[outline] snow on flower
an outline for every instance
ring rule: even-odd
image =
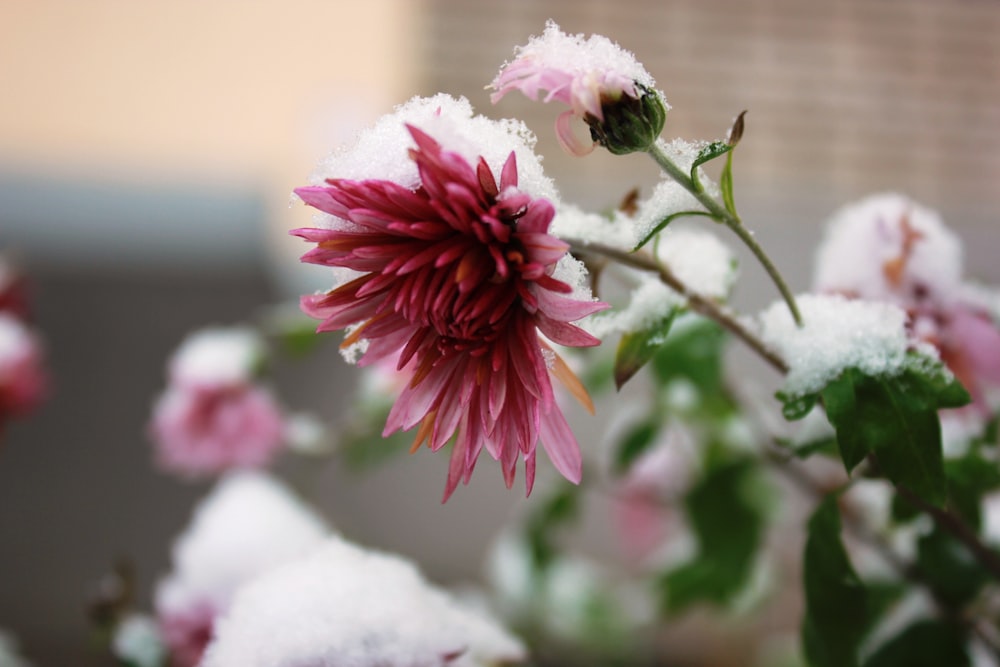
[[[174,354],[169,363],[169,387],[155,402],[150,429],[159,464],[165,469],[188,475],[216,474],[235,467],[260,467],[268,464],[282,445],[285,419],[271,392],[255,382],[254,376],[263,354],[263,344],[252,330],[237,327],[207,329],[191,335]]]
[[[525,656],[523,646],[481,610],[469,608],[427,583],[412,563],[398,556],[366,550],[333,536],[309,555],[286,564],[249,583],[239,591],[229,612],[219,621],[216,638],[207,651],[203,667],[359,667],[375,665],[385,667],[476,667],[522,660]]]
[[[963,284],[962,243],[942,222],[938,214],[900,195],[882,193],[840,210],[832,219],[817,257],[815,284],[817,290],[862,299],[892,303],[906,311],[906,327],[913,338],[934,345],[943,361],[972,395],[977,406],[986,413],[988,391],[1000,388],[1000,330],[990,311],[975,297],[975,291]]]
[[[446,500],[460,481],[468,482],[482,448],[501,463],[506,485],[512,485],[518,460],[524,458],[528,491],[534,480],[536,443],[540,441],[559,472],[575,483],[581,478],[579,446],[553,396],[550,371],[587,404],[584,387],[542,337],[566,346],[595,346],[599,341],[570,323],[606,307],[566,280],[579,271],[566,255],[569,246],[548,233],[555,205],[535,193],[550,190],[548,182],[536,176],[520,186],[520,155],[530,152],[520,131],[472,116],[467,102],[439,96],[429,101],[440,110],[428,114],[428,100],[414,100],[389,118],[410,135],[404,144],[385,118],[368,137],[385,134],[401,145],[385,147],[412,163],[418,178],[374,179],[363,156],[376,145],[363,136],[356,152],[339,155],[325,184],[295,190],[305,203],[325,213],[324,228],[304,228],[292,232],[317,246],[303,256],[303,261],[357,272],[353,279],[328,292],[302,298],[304,312],[323,321],[317,331],[349,330],[344,347],[361,343],[365,352],[358,363],[364,367],[388,359],[399,369],[412,368],[412,373],[388,417],[384,435],[418,426],[414,448],[425,442],[436,452],[455,436],[445,493]],[[481,157],[472,148],[477,140],[485,141]],[[506,145],[506,156],[499,160],[498,142]],[[527,156],[529,165],[537,165],[537,158]],[[353,180],[357,171],[368,180]],[[383,151],[370,159],[385,160]]]
[[[580,35],[567,35],[550,19],[542,36],[530,38],[528,44],[517,48],[514,59],[504,65],[490,86],[495,91],[490,99],[495,104],[510,91],[517,90],[534,101],[543,90],[547,92],[543,102],[558,101],[571,107],[556,120],[557,137],[567,151],[576,155],[583,155],[593,150],[593,144],[586,145],[574,136],[570,123],[573,116],[585,120],[595,141],[614,149],[614,143],[632,149],[623,151],[645,150],[659,135],[668,106],[654,89],[655,81],[632,54],[603,36],[593,35],[587,39]],[[625,111],[627,128],[620,128],[613,121],[619,110]],[[617,142],[613,132],[618,129],[624,129],[629,133],[624,142]]]
[[[198,664],[211,637],[217,617],[228,609],[238,587],[252,578],[276,566],[306,553],[321,542],[329,532],[323,520],[297,499],[278,481],[262,473],[246,471],[231,474],[221,480],[209,496],[199,505],[189,526],[173,545],[173,570],[158,586],[155,598],[156,612],[162,636],[171,656],[173,667],[193,667]]]
[[[47,381],[44,369],[41,346],[35,334],[24,323],[8,314],[0,312],[0,430],[9,419],[23,416],[35,409],[45,396]]]
[[[962,250],[960,240],[945,227],[937,213],[897,194],[883,194],[870,197],[839,210],[829,222],[825,236],[817,255],[814,284],[818,291],[840,293],[850,297],[893,302],[905,307],[911,303],[930,298],[941,300],[950,298],[960,285],[962,269]]]
[[[784,301],[775,302],[759,316],[759,330],[762,341],[773,350],[788,364],[789,370],[786,376],[784,390],[790,396],[800,396],[817,392],[847,368],[857,368],[869,376],[892,376],[903,372],[912,362],[906,352],[914,347],[905,330],[906,313],[892,304],[852,300],[839,295],[817,295],[805,294],[796,297],[804,326],[796,326]],[[931,357],[936,357],[935,349],[927,345],[918,345],[917,350]]]

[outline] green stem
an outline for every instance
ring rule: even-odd
[[[665,173],[687,190],[702,204],[714,219],[727,225],[743,242],[751,251],[767,272],[787,305],[796,324],[802,327],[802,320],[795,299],[777,268],[736,215],[732,214],[715,199],[695,184],[687,173],[680,169],[662,149],[657,142],[650,146],[648,153]]]

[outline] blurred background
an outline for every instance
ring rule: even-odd
[[[997,226],[1000,190],[1000,4],[991,0],[715,0],[512,0],[490,4],[448,0],[335,0],[134,2],[123,0],[4,2],[0,29],[0,247],[28,272],[54,378],[52,399],[30,420],[12,425],[0,446],[0,626],[13,630],[36,665],[106,665],[88,645],[84,601],[95,580],[123,555],[137,563],[144,599],[169,564],[169,546],[208,484],[184,484],[154,471],[144,423],[164,382],[164,360],[192,328],[253,320],[264,306],[329,285],[323,271],[301,269],[296,258],[303,250],[286,231],[309,223],[308,212],[289,195],[332,148],[411,95],[441,91],[467,96],[484,115],[522,117],[539,136],[538,147],[565,198],[597,210],[615,204],[631,187],[649,188],[658,178],[653,164],[642,156],[570,158],[559,150],[552,127],[558,109],[510,96],[491,108],[485,88],[516,46],[554,18],[566,32],[603,33],[637,54],[672,104],[664,135],[692,139],[720,139],[739,110],[748,109],[747,130],[736,159],[736,198],[743,216],[798,291],[809,289],[812,254],[825,220],[841,204],[876,191],[899,190],[936,209],[965,240],[967,274],[998,283]],[[337,528],[363,543],[403,552],[419,561],[431,577],[445,582],[476,578],[488,541],[507,516],[525,504],[520,491],[507,493],[497,471],[484,469],[444,507],[438,505],[447,459],[418,453],[362,477],[328,466],[317,487],[319,505]],[[286,404],[334,418],[342,414],[353,371],[331,353],[281,368],[278,387]],[[751,311],[774,299],[758,268],[745,261],[736,305]],[[599,417],[577,429],[600,431]]]

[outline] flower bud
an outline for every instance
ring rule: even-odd
[[[636,89],[640,94],[637,99],[624,94],[613,100],[602,99],[603,121],[589,113],[584,118],[589,126],[592,139],[615,155],[621,155],[641,151],[647,151],[658,138],[664,126],[667,109],[659,94],[654,90],[636,82]]]

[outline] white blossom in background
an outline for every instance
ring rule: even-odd
[[[784,301],[775,302],[760,315],[758,322],[759,334],[763,342],[777,353],[789,366],[783,390],[790,396],[800,396],[817,392],[848,368],[856,368],[871,376],[894,376],[903,372],[912,362],[906,352],[914,346],[905,329],[906,313],[896,306],[886,303],[851,300],[839,295],[819,295],[805,294],[796,297],[803,321],[803,327],[796,326]],[[937,358],[936,350],[930,345],[915,345],[918,351],[931,358]]]
[[[531,627],[537,632],[584,644],[606,642],[615,632],[624,634],[647,623],[653,617],[655,604],[648,588],[620,585],[599,565],[580,557],[564,554],[559,555],[542,570],[536,569],[530,547],[523,537],[502,533],[490,549],[486,564],[486,575],[503,618],[525,627]]]
[[[166,657],[166,651],[156,621],[146,615],[131,614],[121,621],[115,629],[111,647],[114,655],[125,663],[134,667],[161,667]],[[4,665],[0,660],[0,666]]]
[[[31,667],[30,663],[21,655],[17,640],[14,636],[2,628],[0,628],[0,667]]]
[[[257,382],[256,376],[265,355],[264,343],[254,330],[244,327],[218,327],[198,331],[187,338],[170,359],[168,367],[169,383],[167,389],[155,402],[149,431],[154,444],[158,464],[166,470],[190,477],[218,474],[234,468],[259,467],[269,464],[283,444],[285,425],[284,416],[271,391]]]
[[[177,667],[195,666],[212,634],[216,618],[228,608],[238,587],[252,578],[282,563],[300,556],[320,544],[330,531],[323,520],[279,482],[266,474],[247,471],[230,474],[221,480],[212,492],[197,508],[191,523],[175,542],[172,553],[173,570],[158,586],[155,597],[155,608],[165,642]]]
[[[281,566],[247,584],[239,592],[231,608],[218,624],[216,638],[209,648],[202,667],[456,667],[483,667],[521,661],[526,656],[522,644],[491,618],[476,609],[466,607],[446,593],[428,584],[412,563],[396,555],[367,550],[333,536],[307,556]]]

